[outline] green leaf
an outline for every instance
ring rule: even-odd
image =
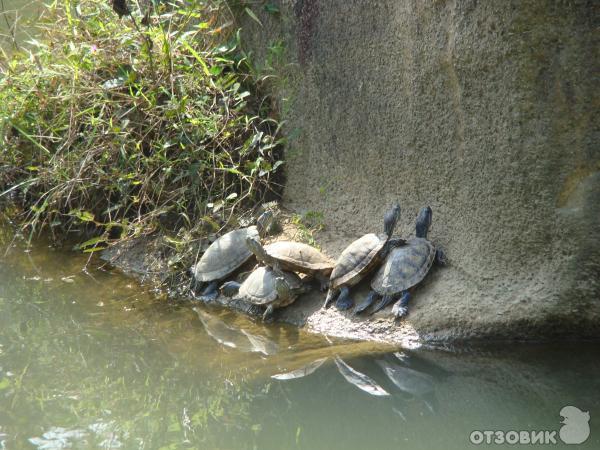
[[[182,40],[182,45],[191,53],[201,66],[203,70],[203,71],[208,77],[211,74],[208,67],[206,63],[200,54],[199,54],[184,40]]]
[[[207,216],[203,216],[201,220],[205,223],[206,223],[211,227],[213,231],[217,231],[220,227],[220,226],[212,217],[205,215]],[[212,208],[211,204],[208,204],[207,207]]]
[[[229,167],[225,167],[222,169],[229,173],[236,175],[238,175],[242,176],[244,174],[237,169]]]
[[[98,246],[96,247],[90,248],[83,250],[83,253],[91,253],[103,250],[109,247],[107,246]]]
[[[218,76],[222,73],[223,69],[223,67],[221,66],[215,66],[217,65],[210,67],[209,72],[214,76]]]
[[[266,4],[265,4],[264,8],[266,12],[267,12],[270,14],[278,14],[280,11],[279,7],[276,4],[270,3]]]
[[[5,389],[9,387],[11,383],[9,379],[5,377],[0,382],[0,391]]]
[[[180,245],[184,243],[184,241],[179,239],[172,238],[168,236],[165,236],[164,239],[166,242],[172,244],[176,245]]]
[[[45,211],[48,205],[47,201],[43,201],[45,202],[40,206],[33,205],[32,204],[31,209],[34,213],[39,214]]]
[[[77,245],[76,247],[80,249],[82,249],[93,246],[101,242],[106,244],[106,239],[107,238],[99,236],[101,237],[96,237]]]
[[[70,210],[69,215],[77,217],[80,220],[84,222],[90,222],[94,221],[94,216],[91,212],[80,210]]]
[[[16,130],[25,138],[34,145],[38,148],[43,151],[47,154],[50,154],[50,151],[36,140],[29,134],[27,133],[14,123],[13,123],[9,121],[10,126],[11,126]]]
[[[245,10],[246,13],[262,27],[263,26],[260,20],[250,8],[246,7]]]

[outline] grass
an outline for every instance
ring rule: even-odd
[[[263,88],[265,82],[242,51],[235,18],[223,0],[172,1],[149,11],[136,11],[119,18],[106,0],[61,0],[48,5],[39,23],[39,37],[26,48],[0,58],[0,196],[10,197],[21,206],[18,222],[32,234],[48,228],[57,237],[68,231],[93,233],[80,247],[84,251],[96,251],[114,240],[153,232],[158,229],[193,230],[205,224],[220,224],[263,201],[276,197],[281,173],[283,139],[279,137],[280,125]]]
[[[320,249],[314,237],[314,233],[324,230],[324,220],[323,213],[318,211],[309,211],[302,215],[293,214],[291,218],[291,223],[295,225],[297,230],[297,234],[294,238]]]

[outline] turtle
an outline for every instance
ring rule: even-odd
[[[278,262],[280,269],[291,272],[297,272],[307,274],[309,278],[316,278],[321,284],[321,289],[325,290],[334,265],[333,261],[328,258],[315,248],[307,244],[293,241],[280,241],[269,244],[263,247],[258,240],[248,237],[247,242],[248,248],[254,253],[258,260],[269,266],[269,261],[274,260]],[[266,253],[269,258],[265,262],[263,254]],[[257,248],[261,246],[263,250]]]
[[[402,244],[404,239],[390,239],[401,212],[400,205],[396,202],[386,213],[384,217],[384,233],[380,234],[369,233],[351,243],[342,253],[336,262],[329,281],[329,288],[324,305],[326,309],[337,296],[336,306],[340,310],[349,309],[353,304],[350,294],[350,288],[358,283],[368,272],[376,267],[383,259],[391,247]]]
[[[432,209],[428,206],[421,209],[418,215],[416,223],[416,237],[408,240],[406,245],[393,248],[387,256],[384,262],[372,280],[371,285],[371,290],[363,302],[356,307],[354,312],[358,314],[364,311],[377,299],[381,297],[380,301],[373,308],[374,313],[395,302],[392,312],[395,318],[400,318],[406,315],[408,311],[407,306],[411,296],[410,289],[422,281],[434,263],[441,265],[446,265],[446,257],[444,251],[436,247],[426,238],[432,221]]]
[[[219,281],[226,277],[248,261],[252,255],[245,243],[246,237],[261,238],[266,234],[275,219],[272,211],[267,211],[260,215],[255,226],[245,227],[228,232],[213,242],[204,253],[199,261],[192,269],[196,284],[208,283],[198,298],[206,302],[217,298]]]
[[[253,270],[247,278],[241,284],[235,281],[231,281],[224,283],[221,287],[221,291],[224,295],[241,299],[251,304],[266,307],[262,317],[264,321],[271,315],[276,308],[284,307],[294,302],[298,296],[306,291],[306,286],[302,281],[298,275],[292,272],[284,272],[277,268],[266,266],[259,266]]]

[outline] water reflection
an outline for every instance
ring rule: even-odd
[[[387,391],[368,376],[352,368],[338,356],[336,356],[335,361],[337,368],[346,381],[363,391],[374,396],[386,396],[390,395]]]
[[[313,373],[329,359],[326,357],[324,358],[320,358],[298,369],[288,372],[275,374],[270,377],[277,380],[290,380],[304,377],[309,375]]]
[[[279,349],[277,343],[265,336],[258,334],[254,334],[243,328],[237,328],[227,324],[223,321],[219,319],[213,314],[211,314],[200,307],[195,307],[194,310],[198,315],[202,324],[206,331],[206,333],[216,341],[224,346],[234,348],[242,352],[253,352],[260,353],[266,356],[273,355],[277,353]]]
[[[77,443],[87,444],[86,438],[88,433],[84,430],[80,429],[73,429],[71,430],[60,427],[52,427],[41,436],[43,437],[37,437],[29,438],[29,442],[39,449],[49,450],[70,448]]]
[[[421,398],[430,410],[431,412],[435,412],[433,405],[435,404],[434,380],[430,375],[386,361],[381,358],[375,361],[383,370],[387,376],[400,391],[414,397]]]

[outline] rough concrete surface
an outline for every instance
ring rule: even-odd
[[[599,105],[597,11],[592,1],[358,0],[281,0],[279,14],[267,14],[256,4],[262,27],[248,17],[242,17],[245,44],[257,62],[267,60],[275,42],[287,50],[277,87],[290,141],[288,148],[284,205],[299,212],[320,211],[324,216],[328,232],[318,238],[325,251],[335,257],[352,240],[367,232],[381,231],[383,210],[396,199],[404,207],[399,230],[405,237],[414,233],[414,220],[421,205],[430,205],[435,213],[430,238],[445,249],[451,265],[433,272],[415,293],[406,323],[421,339],[598,337],[600,333],[600,151],[598,147],[598,109]],[[317,318],[307,326],[323,332],[355,323]]]

